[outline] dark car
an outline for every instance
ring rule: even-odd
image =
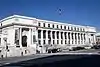
[[[82,50],[86,48],[83,47],[73,47],[70,51]]]
[[[48,53],[54,53],[61,52],[61,49],[59,48],[55,48],[57,49],[50,49],[49,48]]]
[[[93,45],[95,46],[91,47],[93,49],[100,49],[100,45]]]

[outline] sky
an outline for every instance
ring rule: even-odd
[[[59,21],[61,22],[75,24],[82,25],[86,25],[93,26],[100,30],[100,0],[0,0],[0,19],[6,18],[6,17],[17,14],[17,15],[21,15],[26,16],[37,18],[47,20]],[[59,9],[61,9],[61,16],[59,13]]]

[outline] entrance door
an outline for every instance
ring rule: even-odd
[[[22,37],[22,47],[27,47],[27,36],[25,35],[23,36]]]

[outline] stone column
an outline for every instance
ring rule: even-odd
[[[48,30],[46,30],[46,43],[48,46]]]
[[[79,44],[78,41],[79,41],[78,36],[78,32],[76,35],[77,42],[77,46]]]
[[[82,34],[82,43],[84,46],[84,34]]]
[[[22,46],[22,28],[20,28],[20,33],[19,44],[21,48]]]
[[[61,32],[59,30],[59,43],[61,46]]]
[[[82,42],[81,38],[82,40],[81,35],[81,34],[80,32],[80,45],[82,44],[81,41]]]
[[[68,32],[66,32],[67,42],[68,45]]]
[[[75,46],[75,33],[73,33],[73,43]]]
[[[41,30],[41,44],[43,47],[43,30]]]
[[[50,32],[51,36],[51,44],[53,44],[52,32],[53,31]]]
[[[57,46],[57,31],[55,31],[55,43]]]
[[[66,32],[63,32],[63,45],[65,45],[65,38],[64,33]]]
[[[70,31],[70,44],[72,44],[72,35]]]
[[[79,35],[80,41],[80,46],[81,44],[81,32]]]

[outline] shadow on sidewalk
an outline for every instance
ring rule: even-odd
[[[100,56],[98,55],[53,55],[55,56],[51,56],[39,58],[25,61],[20,62],[6,65],[3,67],[15,67],[13,66],[18,67],[100,67]]]

